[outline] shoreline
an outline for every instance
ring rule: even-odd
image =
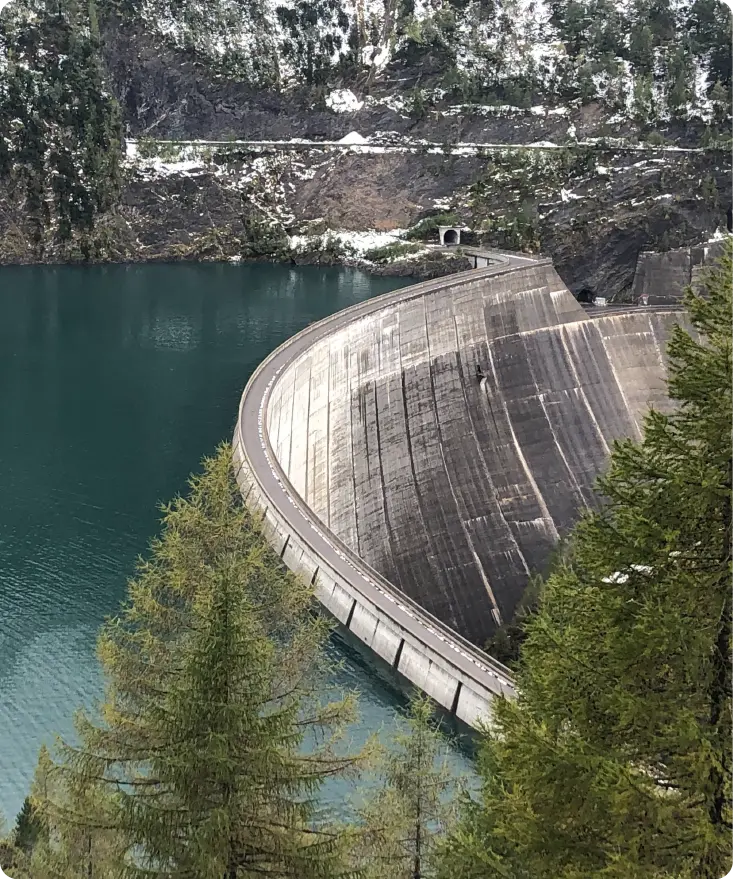
[[[214,259],[199,255],[176,257],[172,254],[162,254],[144,258],[71,260],[67,259],[42,259],[7,261],[0,262],[0,268],[20,266],[87,266],[195,263],[199,264],[212,263],[236,265],[257,264],[336,267],[356,269],[370,276],[413,278],[418,281],[435,279],[472,268],[472,263],[467,257],[454,253],[447,254],[442,251],[427,252],[418,258],[398,260],[382,265],[352,256],[339,257],[319,251],[294,254],[289,258],[277,258],[276,254],[251,257],[217,255]],[[433,253],[441,254],[438,259],[431,258]]]

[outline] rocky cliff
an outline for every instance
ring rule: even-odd
[[[260,258],[326,262],[359,260],[378,270],[430,274],[465,265],[455,254],[448,263],[413,244],[430,238],[436,223],[423,222],[405,243],[401,232],[441,213],[472,229],[472,242],[551,255],[567,286],[620,297],[629,293],[639,252],[702,242],[723,226],[730,201],[730,105],[729,10],[713,0],[671,4],[556,3],[399,3],[341,2],[171,4],[162,0],[106,0],[82,9],[70,0],[52,4],[15,0],[0,15],[0,260],[7,262],[37,261]]]

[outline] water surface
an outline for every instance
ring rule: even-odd
[[[371,278],[355,271],[306,267],[177,264],[144,266],[0,268],[0,532],[0,809],[11,822],[27,792],[41,743],[51,741],[54,733],[70,735],[73,709],[90,704],[101,693],[101,679],[94,653],[95,636],[104,616],[116,610],[136,560],[158,528],[157,504],[184,490],[186,477],[220,440],[231,438],[241,390],[253,369],[277,345],[312,321],[405,283],[399,279]],[[391,729],[403,702],[353,652],[339,648],[346,665],[338,680],[360,688],[362,720],[352,732],[358,742],[373,728]],[[456,751],[451,759],[457,770],[469,771],[470,763]],[[330,800],[341,803],[345,792],[340,784],[329,791]]]

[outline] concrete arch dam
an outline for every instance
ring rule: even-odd
[[[665,407],[665,343],[673,324],[684,315],[677,307],[582,309],[547,260],[496,254],[488,267],[421,284],[359,304],[305,329],[270,355],[253,375],[242,397],[234,440],[239,482],[248,505],[264,514],[264,531],[288,567],[312,580],[319,600],[360,639],[408,679],[470,725],[489,713],[492,696],[514,694],[510,672],[479,649],[500,622],[510,620],[530,573],[543,567],[556,541],[594,500],[593,485],[615,438],[640,435],[640,423],[649,404]]]

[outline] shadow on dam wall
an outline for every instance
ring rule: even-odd
[[[274,383],[267,411],[267,428],[272,448],[289,480],[319,519],[357,554],[436,617],[478,645],[483,645],[499,622],[510,620],[530,573],[543,568],[559,536],[567,532],[582,510],[594,504],[594,480],[605,464],[614,438],[637,436],[647,406],[668,406],[664,381],[666,341],[672,326],[685,316],[677,309],[583,310],[548,262],[542,261],[492,277],[447,279],[444,287],[390,304],[329,333],[288,364]]]

